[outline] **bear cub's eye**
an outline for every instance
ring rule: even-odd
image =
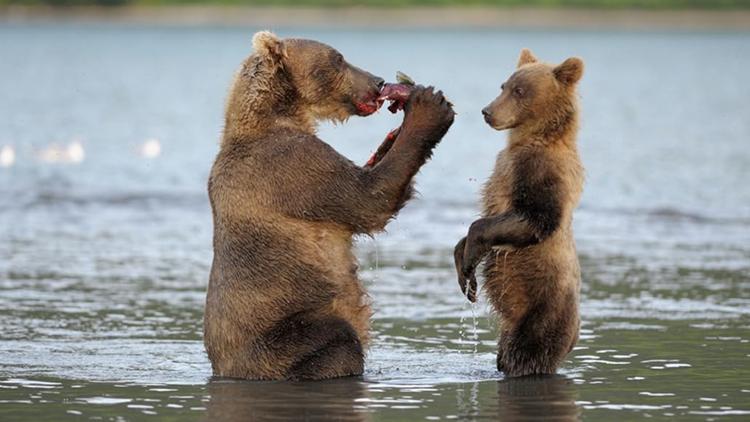
[[[523,88],[519,87],[517,87],[513,90],[513,94],[518,97],[522,97],[524,95],[524,91]]]
[[[504,82],[501,86],[501,90],[505,90],[506,85]]]
[[[344,59],[343,55],[339,53],[340,54],[337,54],[334,60],[335,64],[339,66],[344,64]]]

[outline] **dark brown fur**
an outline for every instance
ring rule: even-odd
[[[487,123],[497,130],[510,129],[508,146],[499,154],[494,171],[484,190],[484,217],[472,224],[467,236],[456,246],[455,255],[461,288],[473,302],[476,289],[475,268],[484,258],[485,291],[499,318],[500,337],[497,363],[498,369],[510,376],[554,373],[577,340],[579,328],[578,308],[580,285],[580,272],[572,230],[572,214],[579,201],[583,183],[583,171],[578,155],[575,141],[577,130],[576,85],[582,73],[583,65],[580,59],[572,58],[557,67],[538,62],[528,50],[523,50],[518,69],[504,85],[502,94],[483,110]]]
[[[214,220],[214,257],[207,296],[204,329],[206,349],[215,375],[251,379],[319,379],[361,374],[368,337],[370,310],[367,296],[357,277],[357,264],[352,249],[353,234],[369,234],[383,229],[412,195],[412,179],[453,122],[453,111],[441,93],[418,87],[406,104],[404,121],[398,136],[387,144],[378,160],[365,168],[357,166],[315,136],[315,123],[322,119],[344,120],[354,114],[364,115],[375,110],[361,107],[376,96],[383,81],[345,62],[337,50],[312,40],[280,39],[265,31],[254,36],[255,52],[244,63],[235,80],[227,103],[225,131],[208,185]]]

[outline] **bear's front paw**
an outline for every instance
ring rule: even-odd
[[[432,135],[443,136],[453,122],[455,114],[453,110],[452,105],[444,96],[442,91],[435,92],[433,87],[426,87],[419,86],[413,90],[405,106],[405,111],[404,126],[426,132]]]

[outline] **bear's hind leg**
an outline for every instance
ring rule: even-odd
[[[360,343],[352,329],[351,335],[347,334],[336,338],[332,342],[296,363],[290,370],[288,374],[288,380],[315,380],[349,376],[362,375],[364,368],[364,354]]]
[[[281,323],[272,337],[274,343],[272,347],[289,352],[292,363],[286,374],[286,378],[290,380],[316,380],[358,375],[363,374],[364,364],[364,352],[360,339],[350,323],[341,318],[330,316],[321,317],[310,313],[304,313],[292,316]]]
[[[560,334],[559,330],[549,329],[545,330],[541,327],[534,327],[537,331],[530,330],[528,326],[521,326],[527,330],[518,329],[506,335],[501,339],[497,357],[497,368],[508,377],[518,377],[532,375],[545,375],[554,374],[564,359],[570,339]]]

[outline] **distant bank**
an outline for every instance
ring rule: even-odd
[[[499,8],[482,6],[470,7],[422,7],[376,8],[358,7],[336,8],[304,7],[264,7],[188,5],[178,6],[130,6],[108,7],[82,6],[65,7],[0,5],[0,22],[48,22],[105,23],[189,26],[246,26],[275,28],[284,27],[335,28],[462,28],[599,29],[648,30],[720,30],[741,31],[750,30],[750,9],[729,10],[703,9],[672,10],[616,9]]]

